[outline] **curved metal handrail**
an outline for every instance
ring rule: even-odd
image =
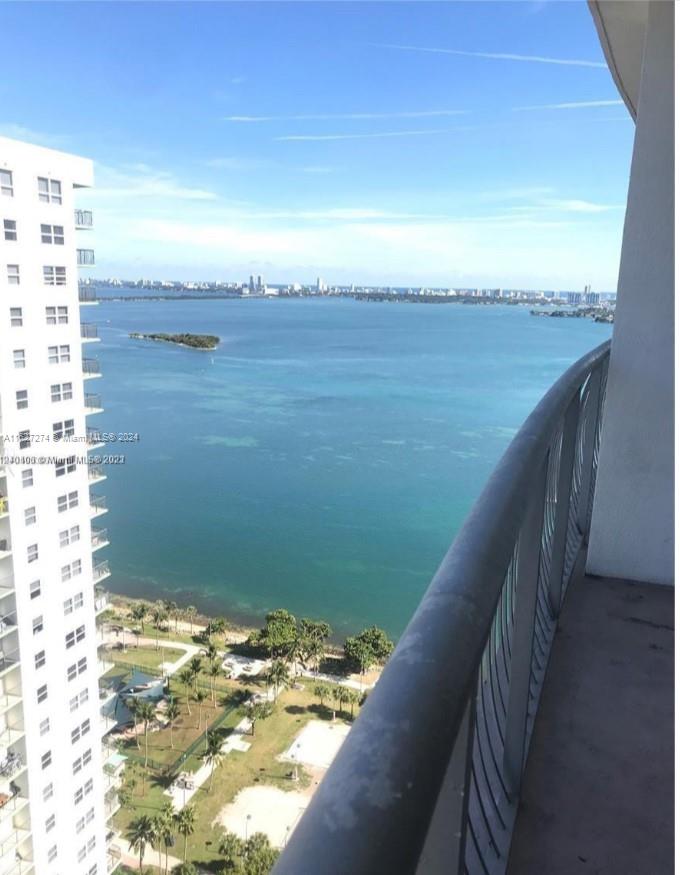
[[[551,642],[552,628],[577,551],[588,528],[599,445],[599,428],[609,352],[609,341],[584,356],[561,376],[526,420],[498,464],[455,539],[356,722],[277,863],[274,875],[375,875],[380,872],[415,873],[504,871],[528,740]]]

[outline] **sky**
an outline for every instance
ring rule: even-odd
[[[259,272],[271,283],[324,281],[331,283],[569,289],[591,284],[594,290],[615,290],[634,127],[608,71],[585,0],[492,2],[166,2],[2,3],[0,10],[5,75],[0,81],[0,134],[84,155],[95,161],[96,189],[79,194],[79,206],[95,209],[96,276],[239,281]]]

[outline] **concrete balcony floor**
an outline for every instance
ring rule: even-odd
[[[644,875],[664,875],[673,871],[673,728],[674,598],[672,588],[581,576],[572,582],[563,609],[553,647],[529,753],[508,869],[509,875]]]

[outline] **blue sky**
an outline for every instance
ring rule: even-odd
[[[0,3],[5,77],[0,84],[1,133],[93,157],[98,189],[81,196],[82,205],[96,208],[98,275],[198,279],[241,279],[260,271],[270,282],[311,281],[320,273],[328,282],[575,288],[615,289],[634,127],[607,70],[586,3],[576,2],[444,2],[52,3]]]

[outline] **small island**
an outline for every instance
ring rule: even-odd
[[[219,336],[186,333],[178,334],[156,333],[144,333],[132,332],[129,336],[135,339],[144,339],[171,343],[197,349],[212,350],[216,349],[220,340]]]

